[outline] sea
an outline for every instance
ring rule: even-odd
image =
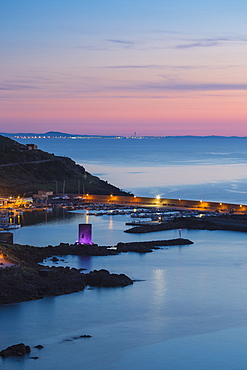
[[[166,369],[171,370],[192,370],[211,369],[238,370],[247,368],[247,234],[243,232],[192,230],[183,229],[181,237],[190,239],[194,245],[165,247],[146,254],[126,253],[115,256],[80,257],[74,256],[60,257],[56,264],[49,259],[43,264],[83,268],[86,272],[104,268],[113,273],[124,273],[135,280],[133,285],[122,288],[87,288],[81,292],[33,301],[0,306],[0,349],[22,342],[31,347],[31,354],[23,357],[0,359],[0,369],[13,370],[53,369],[132,370]],[[247,204],[247,138],[178,138],[138,138],[110,139],[95,138],[81,139],[19,139],[23,143],[36,143],[40,149],[59,155],[71,157],[75,162],[84,166],[87,171],[117,186],[138,196],[153,196]],[[56,215],[45,214],[41,217],[29,215],[32,219],[19,229],[13,230],[15,243],[39,246],[57,245],[61,242],[74,243],[77,238],[79,223],[92,223],[93,241],[100,245],[114,245],[119,242],[155,240],[176,238],[180,235],[178,230],[163,231],[139,235],[124,233],[127,228],[126,222],[130,221],[130,215],[89,215],[87,210],[63,211]],[[39,349],[33,347],[40,344],[45,348]],[[90,338],[80,337],[89,334]]]

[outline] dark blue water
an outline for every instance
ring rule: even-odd
[[[60,155],[67,155],[83,166],[90,172],[104,179],[125,190],[130,191],[139,196],[154,196],[158,194],[166,198],[177,198],[238,203],[247,203],[247,193],[246,189],[247,179],[247,138],[178,138],[168,139],[162,139],[48,139],[30,139],[20,140],[24,143],[33,141],[42,149]]]
[[[247,234],[225,231],[182,230],[182,236],[191,239],[195,244],[188,246],[164,248],[145,255],[128,253],[117,256],[83,258],[69,257],[59,263],[65,266],[83,267],[89,270],[105,268],[112,272],[123,273],[138,281],[126,288],[104,289],[88,289],[78,293],[0,307],[0,349],[15,343],[23,342],[32,346],[31,356],[39,356],[37,360],[26,358],[0,360],[0,367],[7,370],[22,369],[122,369],[173,369],[185,370],[212,369],[246,369],[247,315]],[[181,181],[179,172],[183,171],[184,181],[188,182],[200,172],[198,183],[203,177],[203,172],[207,169],[207,179],[218,176],[219,180],[214,180],[216,189],[232,189],[236,192],[224,191],[229,202],[233,193],[245,202],[239,186],[245,182],[245,172],[240,180],[241,170],[245,167],[246,150],[241,139],[237,145],[232,142],[218,143],[212,153],[212,143],[197,145],[197,149],[186,143],[178,148],[169,142],[165,150],[168,157],[174,155],[167,163],[161,158],[153,167],[151,163],[140,164],[143,159],[129,166],[123,158],[119,164],[121,150],[127,153],[130,147],[117,151],[117,146],[121,149],[121,141],[113,143],[116,153],[114,158],[107,152],[111,145],[88,140],[72,141],[40,141],[39,146],[52,152],[69,155],[78,162],[90,164],[88,151],[95,152],[93,165],[105,169],[121,180],[126,176],[121,173],[131,172],[129,179],[134,179],[134,167],[144,174],[146,181],[153,181],[153,187],[140,187],[147,194],[164,181],[167,185],[161,189],[176,187],[185,193],[186,186],[191,189],[193,183],[168,185],[169,181]],[[93,241],[102,245],[112,245],[119,241],[167,239],[178,237],[178,230],[136,236],[124,233],[129,216],[87,216],[84,212],[72,213],[72,217],[25,227],[14,231],[14,242],[38,245],[57,244],[61,241],[74,242],[77,237],[78,223],[89,222],[93,224]],[[125,145],[133,145],[130,157],[136,158],[133,152],[138,144],[143,158],[145,151],[155,158],[162,142],[146,143],[135,140]],[[204,186],[206,195],[209,182],[202,182],[198,187]],[[99,155],[100,151],[109,160],[105,164]],[[173,178],[166,178],[170,167],[174,173]],[[184,167],[191,169],[190,176],[185,176]],[[32,347],[41,344],[45,347],[40,351]],[[91,334],[92,338],[78,338],[85,334]],[[204,149],[199,157],[200,147]],[[68,152],[80,153],[74,156]],[[135,189],[136,182],[130,184]]]

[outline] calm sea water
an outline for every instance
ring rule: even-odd
[[[128,253],[117,256],[81,258],[69,256],[59,263],[65,266],[83,267],[89,270],[105,268],[112,272],[125,273],[137,281],[131,286],[125,288],[99,289],[87,289],[78,293],[0,307],[0,348],[22,341],[32,347],[40,343],[45,347],[41,350],[32,348],[31,356],[39,356],[37,360],[26,358],[0,360],[0,367],[7,370],[22,369],[117,369],[177,369],[182,370],[213,369],[246,369],[247,315],[247,237],[245,233],[222,231],[182,230],[182,236],[193,241],[193,246],[163,248],[144,255]],[[59,219],[25,227],[14,231],[14,242],[45,246],[49,244],[55,245],[61,242],[74,242],[77,237],[78,223],[89,222],[93,224],[93,241],[102,245],[111,245],[120,241],[165,239],[178,237],[177,230],[135,236],[123,232],[128,216],[89,216],[84,212],[74,212]],[[195,166],[203,166],[230,168],[245,166],[246,150],[240,139],[240,144],[224,144],[224,150],[218,143],[213,153],[211,146],[206,156],[205,151],[209,144],[197,144],[197,151],[179,145],[176,149],[169,143],[166,147],[167,163],[162,167],[163,157],[153,164],[156,169],[172,168],[182,172],[182,162],[191,169],[191,177],[195,176]],[[46,141],[39,147],[62,155],[62,144],[65,155],[69,155],[78,162],[90,164],[88,150],[102,152],[92,165],[108,168],[103,174],[110,174],[113,169],[122,168],[123,173],[132,172],[132,164],[128,169],[125,158],[121,158],[120,152],[130,153],[140,171],[146,153],[156,159],[160,143],[148,143],[144,151],[143,143],[135,139],[131,145],[141,145],[139,161],[130,149],[119,150],[111,162],[111,145],[87,140],[79,141]],[[232,195],[240,197],[244,202],[240,188],[244,183],[238,172],[233,177],[225,178],[227,171],[222,170],[220,182],[215,182],[216,187],[229,189],[236,183],[235,192],[225,191],[226,200],[230,201]],[[140,187],[146,196],[154,188]],[[185,193],[186,187],[182,183],[176,187]],[[77,338],[84,334],[91,334],[92,338]],[[146,160],[145,169],[152,168],[152,164]],[[80,154],[78,150],[80,145],[86,146]],[[131,189],[140,184],[133,181]],[[181,153],[190,150],[191,160],[188,154]],[[210,182],[203,182],[205,189]],[[151,176],[156,183],[158,177]],[[123,145],[121,141],[114,148]],[[194,186],[191,182],[188,187]]]
[[[90,172],[125,190],[131,191],[135,194],[141,196],[154,196],[158,194],[166,198],[178,198],[239,203],[247,203],[247,138],[179,138],[167,139],[75,139],[39,139],[21,140],[22,143],[34,142],[42,149],[56,154],[68,156],[84,166]]]

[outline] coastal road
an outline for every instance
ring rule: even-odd
[[[16,165],[25,164],[40,163],[42,163],[54,161],[58,159],[48,159],[46,160],[31,161],[23,162],[14,163],[6,164],[1,164],[0,167],[4,167]]]

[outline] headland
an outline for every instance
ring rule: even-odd
[[[102,287],[122,287],[133,284],[133,280],[124,274],[111,274],[106,270],[92,271],[88,273],[84,273],[79,269],[57,266],[50,267],[39,264],[44,260],[52,257],[54,261],[59,261],[55,256],[77,255],[80,256],[99,256],[116,255],[120,253],[127,252],[145,253],[150,252],[154,249],[158,249],[162,246],[183,245],[188,245],[193,243],[189,240],[185,239],[175,239],[171,240],[163,240],[150,242],[130,243],[119,243],[115,246],[82,245],[78,244],[71,245],[62,243],[58,246],[36,247],[24,245],[0,243],[0,252],[7,261],[11,262],[14,266],[7,268],[0,268],[0,279],[1,283],[0,300],[0,304],[13,303],[43,298],[47,296],[53,296],[81,291],[87,286]]]

